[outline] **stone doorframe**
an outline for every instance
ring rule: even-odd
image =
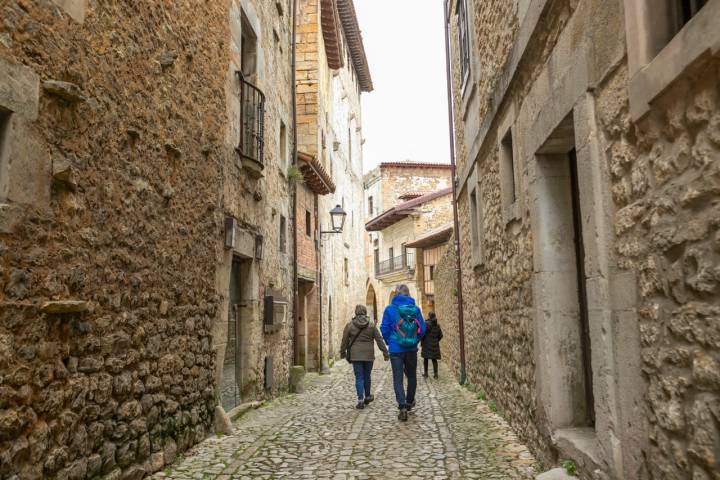
[[[537,415],[540,431],[549,436],[562,457],[574,459],[588,474],[598,469],[614,478],[636,478],[642,461],[642,446],[646,440],[642,398],[645,392],[645,383],[640,370],[640,347],[635,274],[618,270],[613,253],[614,232],[613,227],[614,208],[610,190],[610,178],[601,148],[601,134],[596,125],[595,98],[577,78],[569,78],[577,82],[572,86],[562,85],[544,99],[545,105],[533,114],[521,109],[517,119],[519,132],[532,125],[532,134],[518,138],[527,168],[528,197],[531,227],[533,234],[533,285],[535,330],[534,337],[536,371]],[[592,376],[596,424],[594,428],[581,426],[576,410],[583,383],[582,374],[567,359],[576,358],[580,347],[571,304],[577,300],[574,292],[563,296],[569,285],[576,285],[574,264],[571,271],[562,265],[568,255],[558,254],[559,241],[552,230],[553,213],[547,195],[558,194],[558,178],[569,175],[559,171],[553,155],[566,155],[573,147],[576,151],[580,209],[582,214],[582,236],[585,249],[585,272],[590,330]]]
[[[216,272],[216,290],[221,300],[214,322],[212,330],[212,346],[215,357],[215,367],[214,378],[217,403],[216,412],[226,413],[222,407],[220,400],[220,391],[223,379],[223,364],[228,341],[227,334],[227,317],[229,306],[228,290],[230,283],[233,259],[242,261],[243,265],[241,275],[244,281],[241,285],[241,305],[238,311],[239,323],[244,330],[241,332],[244,345],[237,345],[237,348],[242,348],[244,357],[242,363],[247,367],[254,365],[257,360],[248,346],[252,343],[253,339],[262,338],[262,323],[260,319],[259,280],[258,262],[255,258],[256,254],[256,235],[249,231],[235,227],[235,246],[230,249],[222,249]]]

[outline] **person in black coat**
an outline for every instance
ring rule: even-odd
[[[423,358],[424,370],[423,377],[428,377],[428,360],[432,360],[433,366],[434,378],[438,379],[438,360],[441,359],[440,341],[443,337],[443,333],[434,312],[430,312],[427,322],[427,328],[424,336],[421,341],[422,351],[421,355]]]

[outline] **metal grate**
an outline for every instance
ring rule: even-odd
[[[413,253],[406,253],[403,255],[397,256],[381,262],[376,263],[376,276],[387,274],[404,270],[413,270],[415,265]]]
[[[265,97],[262,91],[252,84],[245,80],[242,72],[236,72],[240,81],[240,136],[237,151],[241,158],[250,160],[264,165],[264,129]]]

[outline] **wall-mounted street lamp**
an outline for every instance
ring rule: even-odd
[[[320,234],[335,234],[342,233],[347,214],[340,205],[335,205],[337,206],[330,211],[332,230],[328,231],[321,231]]]

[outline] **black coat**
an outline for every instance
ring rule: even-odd
[[[441,328],[436,320],[428,320],[426,332],[421,341],[422,350],[421,354],[422,358],[433,359],[441,359],[440,341],[443,337],[443,333]]]

